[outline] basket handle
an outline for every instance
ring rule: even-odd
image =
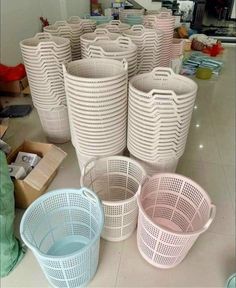
[[[160,17],[172,16],[172,14],[171,10],[170,9],[166,9],[163,11],[161,11],[157,17],[161,16]],[[166,11],[166,10],[170,10],[170,11]]]
[[[82,19],[78,16],[72,16],[67,20],[70,21],[79,21]]]
[[[104,40],[110,40],[109,36],[105,34],[99,34],[103,36],[98,36],[95,38],[94,39],[94,43],[95,41]]]
[[[120,32],[120,30],[117,25],[113,25],[109,24],[106,26],[106,28],[109,32],[118,33]]]
[[[142,180],[140,184],[139,185],[136,195],[139,196],[140,196],[142,188],[147,182],[150,182],[148,181],[152,178],[150,176],[146,175]]]
[[[121,21],[119,20],[111,20],[109,23],[109,24],[114,25],[120,25],[121,23]]]
[[[216,213],[216,206],[212,204],[211,206],[210,217],[206,224],[205,224],[203,228],[205,232],[208,228],[209,228],[213,221],[215,217]]]
[[[85,163],[82,168],[81,174],[81,178],[82,180],[85,175],[86,169],[90,163],[91,164],[93,162],[94,162],[100,158],[97,157],[93,157]],[[82,184],[83,181],[81,181],[81,185],[83,185],[83,182]]]
[[[41,32],[43,33],[38,33],[33,37],[36,38],[38,40],[52,39],[52,35],[51,34],[46,32]]]
[[[146,28],[142,25],[133,25],[131,28],[132,31],[142,31]]]
[[[124,58],[122,61],[123,67],[127,72],[128,69],[128,63],[126,59]]]
[[[68,23],[67,22],[62,20],[63,21],[56,21],[54,25],[58,27],[61,26],[66,26]]]
[[[96,203],[100,203],[100,200],[99,199],[92,191],[88,190],[88,188],[83,187],[82,190],[83,188],[82,193],[83,195],[91,200]]]
[[[165,67],[157,67],[153,69],[151,73],[153,74],[153,78],[156,79],[161,76],[162,77],[169,78],[171,76],[175,75],[175,74],[171,68]]]
[[[100,35],[100,34],[103,35],[105,34],[109,34],[109,31],[105,28],[97,28],[94,32],[95,34]]]
[[[119,44],[129,46],[133,44],[133,43],[129,37],[128,37],[121,36],[116,39],[118,40],[114,40]]]

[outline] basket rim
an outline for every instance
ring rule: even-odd
[[[80,182],[82,187],[83,185],[85,188],[84,184],[85,170],[87,165],[93,162],[103,161],[107,161],[112,159],[115,160],[125,160],[134,164],[137,165],[142,172],[143,174],[143,180],[147,175],[147,173],[144,167],[137,161],[129,157],[116,155],[118,156],[110,156],[106,157],[94,158],[87,162],[84,166],[84,168],[81,174]],[[105,205],[109,206],[113,206],[116,204],[120,205],[131,201],[132,200],[137,197],[138,189],[135,194],[129,198],[127,199],[122,200],[114,201],[101,200],[102,204]],[[95,191],[94,193],[97,195],[97,194]],[[105,174],[107,174],[106,172]]]
[[[206,231],[204,227],[207,223],[209,220],[211,215],[211,211],[209,211],[209,217],[206,221],[202,226],[202,228],[192,232],[180,232],[174,231],[163,226],[159,224],[154,223],[154,222],[150,216],[145,211],[141,202],[141,184],[137,196],[137,201],[140,212],[142,213],[144,217],[148,219],[152,224],[154,226],[158,229],[159,229],[167,233],[170,233],[177,236],[188,236],[199,235]],[[177,178],[184,181],[189,183],[196,187],[206,196],[211,204],[211,208],[213,206],[215,207],[212,203],[211,199],[207,192],[197,183],[188,177],[185,176],[177,173],[158,173],[150,177],[148,176],[149,179],[155,178],[158,177],[158,178],[163,177],[170,177]]]
[[[20,234],[22,239],[26,245],[27,246],[38,255],[40,255],[41,258],[53,260],[65,260],[71,257],[75,256],[79,253],[81,253],[88,249],[100,238],[102,230],[103,230],[104,222],[104,211],[100,200],[98,196],[91,190],[86,187],[81,187],[80,189],[72,188],[67,188],[57,189],[50,191],[41,196],[32,203],[26,210],[21,220],[20,225]],[[24,235],[24,231],[25,217],[26,219],[28,213],[38,204],[44,200],[53,196],[72,192],[81,193],[84,191],[88,191],[88,192],[93,194],[93,195],[97,200],[97,205],[99,206],[101,213],[101,222],[99,230],[97,234],[89,243],[90,244],[86,245],[81,249],[75,252],[71,253],[67,255],[58,256],[48,255],[44,253],[43,253],[28,241]]]

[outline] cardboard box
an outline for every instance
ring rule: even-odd
[[[6,118],[7,119],[2,120],[0,124],[0,139],[2,139],[4,135],[8,128],[8,119]]]
[[[28,85],[28,81],[27,77],[24,77],[23,79],[15,81],[8,82],[4,82],[0,81],[0,94],[6,94],[7,92],[8,96],[10,94],[21,94],[21,93]]]
[[[52,181],[56,174],[59,167],[67,155],[63,150],[52,144],[42,143],[37,142],[25,141],[23,144],[9,154],[7,158],[9,164],[15,161],[16,158],[19,151],[33,153],[37,154],[42,158],[35,168],[22,180],[14,180],[15,190],[15,199],[16,207],[25,209],[35,200],[42,195],[43,195],[49,185]]]

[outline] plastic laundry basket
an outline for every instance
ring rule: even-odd
[[[136,193],[141,182],[146,174],[145,170],[135,161],[127,157],[121,156],[110,156],[112,157],[101,158],[97,160],[93,160],[87,163],[82,172],[81,181],[81,185],[85,186],[95,191],[102,201],[105,215],[105,221],[104,228],[102,232],[102,237],[107,240],[112,241],[121,241],[128,238],[133,232],[136,227],[138,210],[136,197]]]
[[[147,179],[142,188],[140,188],[137,196],[139,209],[137,240],[139,250],[144,259],[154,266],[161,268],[171,268],[176,266],[183,260],[194,243],[201,233],[205,232],[209,227],[214,219],[216,210],[215,206],[211,204],[211,200],[205,191],[197,184],[184,176],[170,173],[161,173]]]
[[[78,287],[85,286],[93,277],[97,269],[99,254],[100,235],[103,227],[104,217],[102,207],[98,198],[94,193],[84,187],[79,190],[67,189],[57,190],[46,194],[42,196],[30,205],[23,216],[20,227],[21,236],[26,245],[32,250],[48,280],[53,287]]]

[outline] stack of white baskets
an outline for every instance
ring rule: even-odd
[[[125,22],[125,19],[128,18],[126,17],[131,15],[134,16],[140,16],[144,15],[144,9],[120,9],[119,12],[119,18],[121,22]]]
[[[92,43],[87,45],[86,50],[87,48],[87,52],[86,54],[91,58],[103,58],[117,60],[121,61],[125,58],[128,63],[128,74],[129,78],[137,74],[137,47],[128,37],[124,37],[122,36],[114,40],[99,40],[95,41]]]
[[[72,16],[66,21],[70,24],[80,24],[81,22],[83,29],[83,33],[88,33],[93,32],[96,28],[96,21],[94,21],[90,19],[82,19],[78,16]]]
[[[70,140],[70,133],[66,100],[62,67],[62,63],[71,61],[71,55],[70,40],[59,37],[54,37],[47,33],[38,33],[35,37],[24,40],[20,43],[23,58],[27,73],[34,106],[36,107],[45,133],[47,136],[49,141],[55,143],[63,143]]]
[[[179,74],[181,70],[183,58],[184,49],[184,45],[185,41],[184,39],[180,39],[174,38],[173,41],[172,48],[171,63],[171,67],[175,73]]]
[[[76,150],[80,168],[92,158],[115,155],[122,153],[126,146],[127,101],[127,62],[124,60],[123,62],[107,59],[81,59],[83,60],[74,61],[63,67],[69,115],[72,143]]]
[[[80,22],[76,24],[69,24],[68,22],[64,21],[58,21],[53,25],[51,25],[44,27],[44,32],[47,32],[54,36],[62,37],[65,38],[69,39],[71,43],[72,59],[73,60],[81,59],[80,37],[83,33],[83,27],[82,22]]]
[[[86,33],[84,34],[80,37],[81,45],[81,52],[82,58],[88,58],[86,46],[89,44],[93,43],[94,41],[103,39],[110,40],[115,40],[121,35],[117,33],[111,33],[106,29],[99,28],[94,31],[95,32],[90,33]]]
[[[161,66],[164,67],[169,67],[171,63],[172,47],[173,38],[175,23],[175,17],[171,15],[171,12],[160,12],[159,14],[155,15],[149,15],[145,16],[144,26],[148,28],[152,27],[153,28],[162,30],[164,34],[163,35],[162,47],[161,62]]]
[[[156,67],[160,67],[162,48],[163,33],[161,30],[155,29],[144,28],[144,26],[140,25],[134,25],[131,29],[124,31],[123,35],[131,39],[133,43],[137,45],[138,50],[137,54],[137,58],[138,64],[137,73],[142,73],[152,71]]]
[[[118,20],[113,20],[108,23],[101,24],[96,27],[99,28],[104,28],[108,30],[109,32],[114,33],[121,33],[128,29],[130,29],[130,25],[125,23],[123,23]]]
[[[192,112],[197,91],[197,86],[195,82],[183,76],[177,75],[169,68],[155,68],[152,72],[138,75],[132,78],[129,83],[129,105],[128,128],[128,135],[127,146],[132,156],[136,157],[146,169],[149,175],[161,172],[175,172],[178,160],[184,153]]]

